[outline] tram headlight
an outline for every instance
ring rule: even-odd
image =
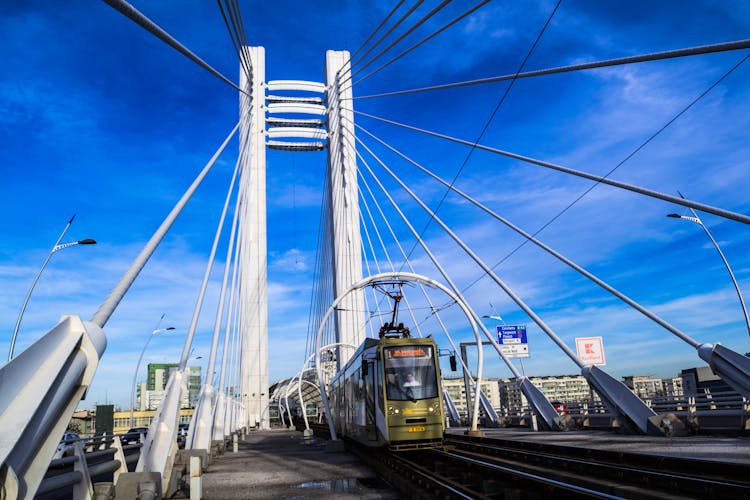
[[[394,406],[388,406],[387,410],[389,415],[399,414],[400,412],[401,411],[397,408],[392,407]]]

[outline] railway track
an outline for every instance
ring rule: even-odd
[[[581,484],[612,486],[614,493],[624,487],[635,490],[622,490],[628,497],[659,498],[750,498],[750,465],[714,461],[589,449],[578,447],[542,444],[519,441],[475,438],[467,436],[449,436],[444,442],[458,453],[470,457],[489,458],[495,462],[533,470],[550,470],[558,477]]]
[[[750,499],[750,466],[680,458],[654,456],[504,440],[478,439],[465,436],[447,436],[445,449],[390,453],[384,450],[374,450],[349,444],[350,449],[394,487],[410,498],[537,498],[544,496],[559,498],[641,498],[645,499],[728,498]]]

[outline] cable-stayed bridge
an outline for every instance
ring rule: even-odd
[[[732,324],[740,341],[695,334],[651,296],[645,301],[619,278],[600,274],[591,256],[577,251],[588,266],[568,254],[566,239],[598,240],[578,232],[585,226],[575,220],[552,236],[558,244],[546,243],[545,234],[565,226],[566,214],[585,204],[592,219],[614,207],[684,213],[703,226],[703,219],[726,221],[728,240],[750,221],[739,192],[748,178],[728,167],[729,159],[699,161],[709,178],[723,179],[707,201],[641,183],[639,174],[618,181],[621,165],[632,165],[654,141],[673,141],[673,149],[684,148],[685,133],[673,134],[674,127],[719,92],[743,94],[749,40],[744,36],[590,60],[575,55],[541,68],[530,63],[567,5],[551,5],[541,17],[516,65],[487,65],[485,73],[456,80],[438,65],[434,82],[404,76],[392,90],[365,86],[406,60],[419,69],[430,60],[441,37],[479,25],[500,30],[503,22],[487,16],[489,2],[396,3],[384,13],[357,48],[320,53],[320,79],[275,79],[268,70],[275,56],[257,43],[236,2],[220,2],[215,15],[225,23],[240,68],[238,80],[228,77],[129,3],[111,0],[108,4],[163,43],[153,50],[175,50],[238,97],[238,121],[225,126],[228,133],[108,295],[90,317],[66,316],[46,334],[9,357],[2,371],[2,478],[7,496],[31,497],[38,488],[72,414],[101,369],[114,314],[191,199],[233,143],[238,143],[236,164],[228,173],[203,277],[178,363],[141,450],[136,472],[157,472],[167,492],[177,450],[178,418],[188,363],[202,316],[212,316],[205,379],[186,441],[186,449],[211,451],[213,443],[244,428],[269,428],[271,406],[290,399],[319,398],[333,437],[337,407],[328,405],[326,385],[366,338],[376,338],[394,325],[394,297],[412,337],[434,337],[440,346],[455,353],[459,339],[490,343],[463,369],[473,374],[467,392],[480,387],[484,363],[492,363],[513,375],[542,428],[563,432],[570,425],[499,346],[493,327],[482,320],[484,305],[493,300],[504,311],[517,310],[517,317],[575,371],[582,374],[620,424],[634,434],[667,434],[665,419],[601,367],[585,363],[572,348],[572,334],[557,327],[553,306],[544,304],[513,270],[514,254],[524,252],[540,260],[519,266],[525,273],[542,275],[543,268],[560,266],[551,279],[597,289],[595,297],[638,317],[673,348],[692,352],[696,363],[707,363],[735,392],[750,397],[750,364],[742,352],[727,345],[746,345],[750,329],[739,314],[743,291],[722,296],[739,318]],[[511,120],[499,132],[491,125],[507,111],[525,132],[528,116],[513,103],[518,87],[559,77],[605,70],[626,81],[635,77],[627,69],[723,56],[724,67],[693,82],[691,97],[671,106],[663,118],[648,120],[640,141],[623,147],[608,146],[608,168],[587,168],[586,151],[562,155],[558,144],[550,145],[550,155],[505,149],[504,135],[514,136]],[[320,164],[321,203],[305,351],[274,399],[269,374],[269,276],[268,177],[272,160],[275,168],[299,161]],[[548,172],[574,182],[575,195],[519,226],[504,213],[510,202],[513,214],[523,214],[523,200],[536,192],[553,193],[555,181]],[[540,101],[562,99],[575,82],[570,80],[531,93]],[[458,66],[480,47],[454,47],[441,64]],[[613,116],[605,135],[615,135],[635,119],[633,115]],[[213,275],[221,275],[213,315],[204,308]],[[315,230],[286,219],[283,230],[298,235]],[[515,200],[504,186],[498,199],[488,187],[517,181]],[[715,143],[735,133],[732,114],[725,129],[716,129]],[[614,215],[613,232],[626,231],[628,214]],[[559,121],[545,138],[564,139],[566,130]],[[475,392],[472,429],[475,433],[482,395]],[[669,152],[662,151],[641,168],[651,170]],[[463,102],[450,92],[466,92],[482,89]],[[556,300],[573,300],[564,284]],[[611,250],[605,233],[599,246],[603,253]],[[478,161],[485,167],[479,176],[470,169]],[[487,246],[486,235],[507,240]],[[573,132],[595,134],[594,126]],[[646,268],[652,256],[641,250]],[[589,331],[605,337],[619,332]],[[746,155],[738,154],[737,164],[746,164]],[[544,124],[544,109],[534,108]],[[522,177],[519,168],[536,170]],[[465,224],[483,218],[482,226]],[[123,22],[122,29],[139,30]]]

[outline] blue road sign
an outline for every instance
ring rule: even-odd
[[[503,353],[508,357],[518,358],[530,356],[525,325],[498,325],[497,330],[498,342]]]

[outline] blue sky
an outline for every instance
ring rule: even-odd
[[[35,290],[21,328],[17,353],[68,313],[90,318],[140,249],[238,119],[237,93],[103,3],[78,1],[62,7],[46,2],[3,2],[0,8],[0,150],[5,214],[0,220],[0,319],[7,334],[0,336],[0,352],[6,352],[18,312],[32,279],[69,217],[78,214],[66,241],[92,237],[100,244],[56,253]],[[702,342],[720,342],[744,354],[750,346],[739,303],[723,264],[699,226],[663,216],[686,209],[600,185],[541,233],[541,239]],[[482,139],[482,143],[601,175],[611,169],[748,53],[740,51],[517,81]],[[84,406],[107,401],[126,406],[136,358],[160,316],[176,331],[153,339],[144,361],[169,362],[178,360],[238,147],[235,140],[186,209],[105,328],[110,342]],[[744,213],[750,211],[749,119],[750,63],[745,63],[613,174],[612,178]],[[525,68],[532,69],[750,38],[750,2],[600,2],[564,0]],[[573,348],[575,337],[603,335],[610,374],[676,375],[680,369],[700,364],[694,350],[529,244],[498,267],[500,276]],[[268,205],[271,380],[287,376],[299,369],[304,354],[325,154],[268,153]],[[355,96],[516,72],[555,2],[495,2],[354,88]],[[265,46],[267,78],[324,80],[325,50],[355,50],[392,6],[379,2],[290,2],[241,2],[249,44]],[[587,189],[590,182],[475,150],[456,184],[526,230],[535,231]],[[355,101],[355,109],[469,140],[476,139],[508,84],[498,84]],[[212,2],[134,2],[135,6],[221,72],[238,81],[238,64],[217,6]],[[533,375],[576,373],[576,368],[489,279],[482,279],[465,293],[480,314],[488,314],[491,301],[508,323],[528,323],[532,356],[524,366]],[[450,194],[439,213],[488,263],[495,264],[519,244],[520,238]],[[443,176],[452,179],[467,156],[467,148],[360,118],[359,124]],[[704,214],[703,218],[724,250],[744,291],[750,289],[750,227]],[[433,223],[426,233],[430,245],[462,288],[482,274]],[[445,192],[359,133],[433,208]],[[222,268],[217,265],[199,326],[196,351],[206,361]],[[399,46],[399,52],[470,7],[471,3],[456,1]],[[459,340],[469,340],[465,325],[458,313],[447,309],[444,316]],[[396,189],[394,194],[420,230],[427,218]],[[424,274],[443,281],[419,251],[414,264]],[[509,376],[508,368],[488,359],[486,376]],[[393,216],[391,220],[405,247],[414,241]]]

